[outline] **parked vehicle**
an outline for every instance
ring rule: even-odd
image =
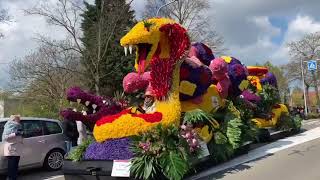
[[[32,168],[37,167],[44,167],[49,170],[57,170],[61,168],[63,164],[64,155],[66,151],[65,139],[61,122],[59,120],[40,118],[24,117],[26,118],[21,118],[21,121],[23,129],[23,138],[24,136],[22,153],[19,164],[19,170]],[[0,121],[0,173],[6,172],[7,167],[7,163],[6,159],[3,155],[3,143],[1,137],[5,123],[10,119],[7,118],[1,118]]]

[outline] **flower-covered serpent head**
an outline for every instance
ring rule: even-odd
[[[120,41],[121,45],[125,48],[125,53],[127,53],[128,49],[131,54],[134,47],[136,50],[135,69],[140,73],[142,73],[148,68],[153,57],[157,56],[162,59],[168,59],[170,56],[170,40],[168,36],[168,32],[162,28],[166,25],[171,24],[177,24],[173,20],[165,18],[152,18],[137,23]]]

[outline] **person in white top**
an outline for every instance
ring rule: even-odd
[[[79,135],[77,142],[77,145],[79,145],[83,143],[83,141],[87,139],[87,135],[86,126],[80,121],[76,121],[77,128]]]

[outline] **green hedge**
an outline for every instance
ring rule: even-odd
[[[315,119],[320,118],[320,114],[318,113],[308,113],[307,118],[308,119]]]

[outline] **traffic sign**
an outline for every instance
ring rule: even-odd
[[[308,64],[308,70],[311,71],[317,70],[317,61],[313,60],[309,60],[307,64]]]

